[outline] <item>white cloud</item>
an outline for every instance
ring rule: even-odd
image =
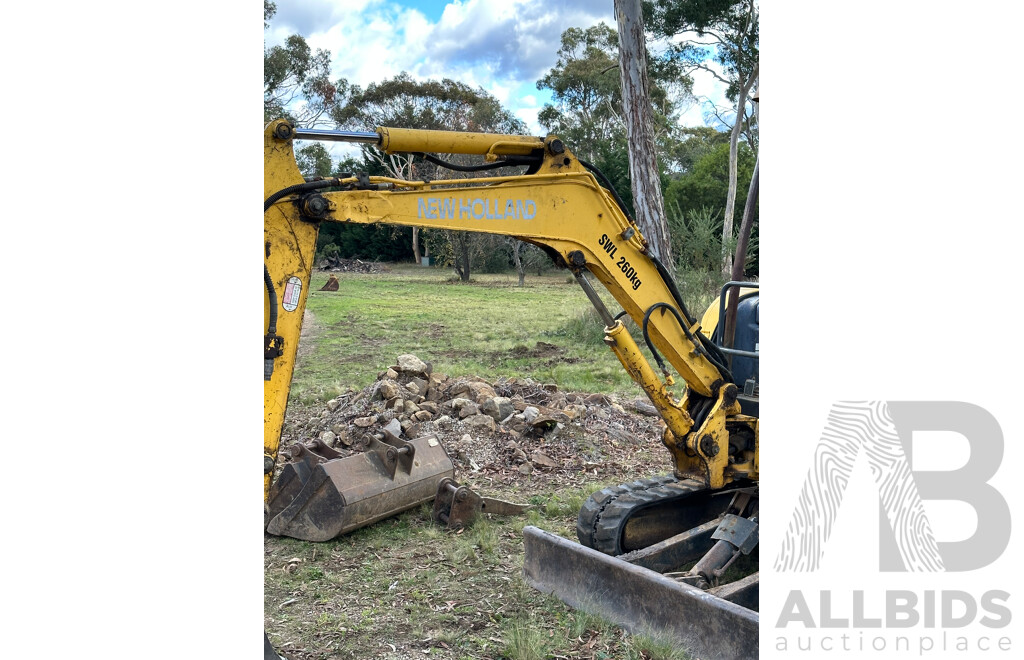
[[[312,47],[332,51],[332,75],[363,87],[406,71],[416,79],[451,79],[488,91],[535,132],[541,131],[536,116],[543,104],[535,93],[525,93],[556,63],[561,33],[570,27],[588,27],[602,21],[615,26],[611,1],[567,0],[556,3],[545,0],[451,0],[435,22],[415,7],[414,0],[277,0],[278,11],[266,35],[267,44],[280,43],[288,34],[301,33]],[[720,100],[724,87],[709,75],[695,75],[695,93]],[[699,104],[683,114],[686,125],[705,123]]]

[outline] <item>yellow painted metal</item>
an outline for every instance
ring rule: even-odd
[[[701,331],[707,337],[711,337],[718,323],[719,319],[720,303],[717,297],[709,306],[701,318]],[[749,287],[741,287],[739,294],[741,299],[750,294],[758,292],[758,289]]]
[[[605,342],[611,348],[633,380],[644,390],[661,415],[667,426],[677,437],[685,437],[693,427],[693,421],[685,408],[677,404],[667,386],[660,381],[634,340],[621,321],[616,321],[612,327],[605,329]]]
[[[313,263],[318,226],[301,220],[293,204],[283,203],[274,205],[264,214],[265,228],[264,260],[276,288],[278,300],[277,334],[284,338],[283,355],[275,360],[272,378],[264,383],[264,460],[276,461],[302,323]],[[283,120],[277,120],[266,127],[264,136],[265,170],[264,199],[286,187],[303,182],[303,178],[296,165],[291,140],[276,138],[274,131]],[[264,288],[264,333],[270,320],[269,295]],[[269,494],[271,474],[265,474],[264,497],[265,503]]]
[[[375,129],[381,137],[380,148],[387,153],[402,152],[423,152],[448,154],[505,155],[528,155],[533,151],[544,147],[544,138],[515,135],[487,134],[450,131],[421,130],[381,127]]]

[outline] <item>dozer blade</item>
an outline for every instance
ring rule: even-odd
[[[529,525],[524,530],[525,545],[524,578],[534,589],[554,595],[572,607],[601,616],[635,634],[644,634],[673,641],[701,658],[745,659],[758,657],[758,613],[692,586],[677,582],[658,573],[567,540]]]
[[[454,466],[440,442],[432,435],[407,441],[386,435],[385,441],[374,441],[365,452],[337,459],[338,453],[317,442],[291,448],[292,462],[286,465],[271,491],[267,509],[267,533],[316,542],[325,541],[430,501],[434,496],[441,480],[454,478]]]

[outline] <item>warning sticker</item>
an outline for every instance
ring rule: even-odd
[[[298,306],[300,298],[302,285],[301,281],[297,276],[292,276],[288,281],[284,290],[282,302],[282,306],[286,311],[291,312],[295,310]]]

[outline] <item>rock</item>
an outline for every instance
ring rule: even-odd
[[[462,406],[459,410],[459,416],[464,419],[468,417],[473,416],[480,414],[479,407],[474,403],[468,403]]]
[[[363,417],[353,420],[353,424],[358,427],[362,428],[366,428],[374,424],[377,420],[377,416],[370,416],[366,417]]]
[[[471,400],[464,398],[459,397],[453,399],[449,402],[452,407],[456,410],[461,410],[464,406],[469,405],[475,405]]]
[[[431,413],[425,410],[420,410],[413,413],[411,417],[414,421],[421,422],[429,421],[433,416]]]
[[[400,392],[399,386],[396,382],[389,380],[381,380],[379,391],[382,399],[388,400],[399,396]]]
[[[400,423],[401,431],[408,437],[413,437],[417,434],[415,431],[411,430],[414,424],[410,420],[406,419]]]
[[[522,463],[527,461],[527,456],[525,452],[521,449],[516,449],[513,453],[513,460],[517,463]]]
[[[469,392],[469,384],[465,382],[455,382],[450,388],[448,392],[449,396],[454,398],[463,393]]]
[[[345,425],[341,424],[333,424],[330,430],[334,433],[336,437],[340,437],[346,434],[346,430]]]
[[[398,356],[398,367],[401,372],[422,375],[426,375],[429,373],[427,364],[414,355],[408,354]]]
[[[514,450],[512,451],[519,449],[519,445],[513,440],[508,440],[506,444],[505,445],[505,449],[508,450]]]
[[[501,422],[515,413],[515,409],[510,398],[502,397],[492,397],[485,400],[481,407],[481,412],[490,416],[497,422]]]
[[[445,427],[449,426],[452,422],[452,418],[447,415],[442,415],[436,419],[434,423],[438,426]]]
[[[384,431],[390,432],[397,437],[402,434],[402,426],[398,419],[392,419],[388,424],[384,426]]]
[[[409,400],[405,400],[403,410],[407,414],[411,414],[419,411],[421,409],[416,404]]]
[[[548,392],[557,392],[558,389],[556,384],[543,384],[542,389]]]
[[[521,474],[526,475],[530,475],[534,469],[530,463],[524,463],[518,466],[518,470]]]
[[[463,434],[460,439],[461,444],[462,443],[472,443],[473,439],[471,435],[467,434]]]
[[[625,414],[625,409],[620,405],[616,403],[610,403],[609,408],[616,412],[621,414]]]
[[[418,385],[414,382],[411,381],[405,385],[406,389],[413,395],[420,395],[421,391]]]
[[[326,405],[327,409],[332,412],[335,412],[341,405],[337,398],[332,400],[328,401]]]
[[[559,464],[541,451],[536,449],[530,456],[531,461],[535,464],[539,466],[552,468],[559,467]]]
[[[529,424],[523,420],[520,416],[513,416],[510,421],[506,423],[507,427],[512,431],[516,433],[522,433],[529,428]]]
[[[496,426],[494,419],[487,415],[477,414],[466,418],[464,421],[466,428],[479,433],[485,432],[489,434],[493,434]]]
[[[319,434],[319,439],[323,442],[329,446],[333,446],[336,436],[332,431],[324,431]]]
[[[397,371],[392,368],[388,368],[388,369],[385,373],[386,377],[392,380],[397,380],[399,375]]]
[[[431,413],[432,414],[437,414],[438,410],[438,406],[436,402],[427,401],[423,401],[418,403],[420,409]]]
[[[587,410],[586,406],[579,404],[573,404],[566,407],[562,412],[566,414],[570,420],[581,417],[586,414]]]
[[[497,397],[497,395],[493,388],[486,382],[473,382],[469,384],[469,389],[475,401],[479,404],[481,404],[489,398]]]
[[[532,423],[536,419],[539,414],[539,409],[533,406],[528,406],[522,411],[523,419],[528,423]]]

